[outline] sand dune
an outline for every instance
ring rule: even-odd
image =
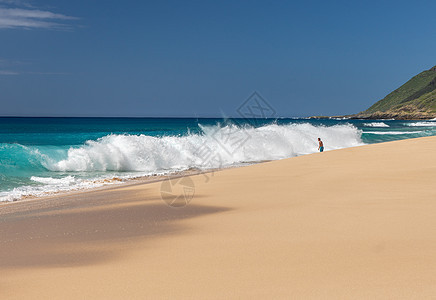
[[[161,183],[142,184],[0,205],[0,295],[2,299],[22,299],[47,298],[64,299],[227,298],[293,298],[372,299],[431,298],[436,295],[436,161],[435,157],[436,137],[429,137],[332,151],[217,172],[207,178],[202,175],[192,176],[196,194],[188,206],[178,209],[169,207],[162,201],[160,193]]]

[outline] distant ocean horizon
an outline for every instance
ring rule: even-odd
[[[328,119],[290,118],[259,119],[237,118],[226,119],[220,118],[197,118],[119,117],[0,117],[0,201],[13,201],[28,197],[43,196],[62,191],[80,190],[92,188],[145,176],[170,174],[187,170],[203,170],[251,164],[267,160],[277,160],[317,152],[319,136],[324,142],[326,151],[375,143],[419,137],[436,135],[436,120],[420,121]]]

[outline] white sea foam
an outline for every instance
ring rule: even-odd
[[[366,132],[366,131],[363,133],[368,134],[386,135],[396,135],[413,134],[421,133],[424,131],[370,131]]]
[[[82,179],[72,176],[68,176],[61,178],[31,176],[31,180],[38,183],[41,183],[42,185],[23,186],[15,188],[13,190],[5,192],[0,192],[0,202],[18,200],[27,197],[39,197],[46,196],[61,192],[66,192],[82,190],[96,188],[108,185],[118,184],[125,180],[136,176],[119,176],[115,177],[111,176],[89,179]]]
[[[406,123],[403,125],[414,127],[434,127],[436,126],[436,122],[430,122],[426,121],[428,122],[420,122],[410,123]]]
[[[306,124],[277,125],[273,124],[257,128],[249,127],[239,127],[234,125],[218,126],[201,126],[204,134],[199,135],[155,137],[143,135],[109,135],[95,141],[88,141],[84,146],[69,149],[67,158],[60,161],[46,161],[45,166],[52,171],[132,171],[151,172],[167,170],[179,170],[191,168],[212,168],[232,165],[243,162],[252,162],[278,159],[311,153],[317,151],[317,138],[321,137],[324,141],[326,150],[342,148],[361,145],[360,131],[352,125],[316,126]]]
[[[391,127],[387,124],[382,122],[374,122],[372,123],[364,123],[364,126],[369,127]]]
[[[348,120],[351,118],[349,117],[332,117],[328,119],[339,120]]]
[[[32,176],[30,179],[33,181],[45,184],[52,185],[69,185],[75,182],[75,178],[72,176],[67,176],[62,178],[42,177]]]
[[[144,135],[109,135],[94,141],[87,141],[83,146],[70,148],[65,158],[60,160],[45,154],[37,156],[41,159],[41,164],[50,171],[59,172],[82,172],[79,174],[92,174],[96,172],[112,172],[112,177],[106,173],[105,177],[87,179],[79,178],[73,173],[69,174],[64,177],[30,177],[37,185],[19,187],[11,191],[0,193],[0,201],[11,201],[27,196],[42,196],[60,191],[81,190],[119,182],[119,180],[110,180],[115,176],[124,180],[131,177],[175,172],[192,168],[205,169],[226,167],[267,160],[281,159],[316,152],[318,147],[317,138],[322,138],[326,151],[336,149],[357,146],[363,144],[361,137],[362,132],[350,124],[330,126],[315,126],[308,123],[281,125],[272,124],[256,128],[252,127],[242,127],[234,125],[216,126],[201,126],[203,134],[191,134],[184,136],[172,136],[156,137]]]

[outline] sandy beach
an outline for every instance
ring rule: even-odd
[[[0,205],[0,299],[212,299],[216,298],[327,299],[430,299],[436,296],[436,161],[435,157],[436,137],[426,137],[325,152],[216,172],[208,177],[203,175],[191,176],[196,194],[185,208],[168,207],[161,198],[161,182],[133,185]]]

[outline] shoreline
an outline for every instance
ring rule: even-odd
[[[134,178],[123,180],[117,183],[106,184],[101,186],[96,187],[73,190],[65,191],[60,191],[53,193],[41,196],[36,196],[30,195],[17,200],[9,201],[0,201],[0,208],[4,205],[9,205],[9,204],[33,201],[44,200],[54,198],[79,194],[85,194],[89,192],[104,191],[109,190],[115,190],[119,188],[127,187],[131,186],[149,184],[157,182],[161,182],[167,180],[175,179],[188,176],[192,176],[205,174],[212,173],[227,169],[241,167],[239,166],[224,168],[193,171],[195,170],[188,170],[180,171],[172,173],[168,173],[168,175],[161,175],[139,176]]]
[[[125,175],[117,172],[102,172],[93,176],[94,178],[85,179],[88,176],[93,177],[86,173],[75,175],[74,168],[70,168],[71,172],[68,171],[61,175],[48,170],[57,170],[47,167],[47,171],[34,176],[35,178],[26,177],[18,178],[22,183],[13,182],[13,178],[11,174],[11,184],[8,191],[1,191],[1,203],[5,203],[19,201],[23,201],[27,199],[49,197],[53,195],[64,194],[68,194],[72,192],[79,192],[103,188],[106,186],[118,185],[118,181],[122,184],[126,184],[136,180],[143,181],[142,179],[138,179],[139,176],[147,180],[153,181],[161,175],[144,176],[141,174],[133,174],[136,172],[127,172]],[[338,129],[334,133],[327,131],[323,134],[333,137],[334,142],[330,145],[334,148],[344,148],[352,146],[360,141],[368,144],[381,141],[388,139],[395,139],[397,132],[386,132],[386,136],[378,136],[384,133],[372,132],[364,137],[366,123],[358,123],[351,126],[354,129],[350,132],[342,131]],[[282,154],[287,149],[293,148],[295,143],[297,148],[309,144],[310,146],[310,141],[300,142],[298,140],[291,142],[290,148],[286,140],[293,140],[293,134],[298,134],[302,129],[306,130],[309,128],[297,128],[295,133],[293,129],[286,133],[291,136],[280,136],[280,145],[284,145],[277,151],[277,155],[265,155],[265,153],[274,153],[274,149],[270,149],[266,146],[262,155],[255,155],[251,154],[241,159],[246,160],[273,159],[284,156]],[[408,127],[403,124],[405,128],[401,133],[416,136],[432,134],[431,129],[415,130],[417,128],[410,126]],[[274,138],[272,138],[266,142],[262,140],[262,133],[261,131],[254,141],[260,140],[257,145],[249,145],[247,149],[257,149],[252,146],[261,146],[270,142],[275,143]],[[286,156],[293,156],[299,153],[308,153],[314,150],[313,147],[309,148],[305,146],[294,153],[287,153]],[[314,124],[307,125],[303,120],[302,123],[292,123],[292,125],[299,126],[303,125],[314,126],[313,130],[318,130],[324,126],[318,127]],[[267,130],[274,130],[271,136],[275,138],[276,130],[280,129],[278,134],[281,135],[280,131],[284,128],[271,128]],[[182,163],[179,169],[187,168],[193,165],[188,163]],[[345,123],[337,121],[340,123],[334,125],[344,125],[343,129],[347,128],[350,124],[346,122]],[[229,164],[234,164],[229,167],[236,167],[240,164],[230,161]],[[169,171],[169,175],[180,173],[180,171]],[[36,171],[32,173],[32,168],[29,167],[28,174],[35,174]],[[9,183],[9,177],[5,177],[6,187]],[[136,158],[132,157],[130,163],[134,163]],[[104,149],[99,155],[106,155]],[[85,155],[86,156],[89,149],[85,148]],[[286,122],[284,129],[290,126]],[[84,158],[80,156],[79,161],[83,161]],[[276,126],[268,123],[266,126]],[[389,127],[394,125],[386,125],[382,127]],[[352,131],[354,130],[361,133],[358,134]],[[76,149],[82,149],[83,145]],[[99,157],[104,161],[107,159]],[[13,166],[9,168],[13,171]],[[369,126],[372,128],[378,126]],[[335,128],[333,125],[330,129]],[[43,159],[39,164],[44,162]],[[167,170],[171,170],[170,166]],[[107,161],[110,163],[111,159]],[[286,149],[282,149],[284,146]]]
[[[231,166],[213,169],[199,170],[189,170],[178,171],[165,175],[161,175],[139,176],[134,178],[121,180],[119,183],[108,184],[96,187],[65,191],[61,191],[41,196],[26,196],[20,199],[11,201],[0,201],[0,208],[4,205],[9,205],[18,202],[43,200],[72,195],[98,191],[103,191],[121,188],[130,186],[146,184],[165,181],[165,180],[178,178],[188,176],[192,176],[213,173],[228,169],[239,168],[273,161],[277,161],[295,158],[298,157],[317,154],[318,152],[274,160],[266,160],[255,162],[242,163],[242,165],[236,166]],[[351,148],[371,145],[373,144],[365,144],[356,146],[338,149],[328,150],[329,151],[336,151]],[[400,139],[395,141],[380,142],[383,143],[387,143],[401,141]],[[417,139],[415,138],[410,138],[403,140]],[[379,142],[374,144],[380,144]]]
[[[314,155],[318,154],[320,152],[311,153],[297,156],[275,160],[267,160],[256,162],[247,163],[246,165],[230,166],[221,168],[201,170],[185,170],[172,173],[168,173],[168,175],[159,175],[141,176],[112,184],[108,184],[101,186],[76,190],[62,191],[42,196],[31,196],[22,198],[22,199],[10,201],[0,201],[0,208],[18,203],[25,203],[50,200],[70,196],[86,196],[86,194],[97,192],[110,192],[119,189],[158,183],[168,180],[170,180],[212,173],[212,174],[226,170],[243,168],[265,163],[293,159],[300,157]],[[421,137],[398,140],[381,142],[372,144],[366,144],[350,147],[325,151],[325,152],[338,151],[365,146],[394,143],[404,141],[433,137],[432,135],[427,137]]]
[[[253,165],[267,163],[267,162],[284,160],[304,156],[317,154],[318,152],[274,160],[267,160],[255,162],[251,162],[237,166],[231,166],[213,169],[197,170],[191,170],[191,169],[169,173],[166,175],[160,175],[140,176],[128,179],[121,180],[119,183],[106,184],[101,186],[81,189],[64,191],[60,191],[42,196],[25,196],[21,199],[10,201],[0,201],[0,208],[4,205],[8,205],[19,202],[23,202],[43,200],[79,194],[84,194],[97,191],[108,191],[131,186],[147,184],[184,177],[213,173],[228,169],[247,167]],[[374,144],[362,144],[362,145],[325,151],[325,152],[336,151],[351,148],[372,145]],[[409,139],[381,142],[376,144],[381,144],[401,141],[415,139],[417,138],[409,138]]]

